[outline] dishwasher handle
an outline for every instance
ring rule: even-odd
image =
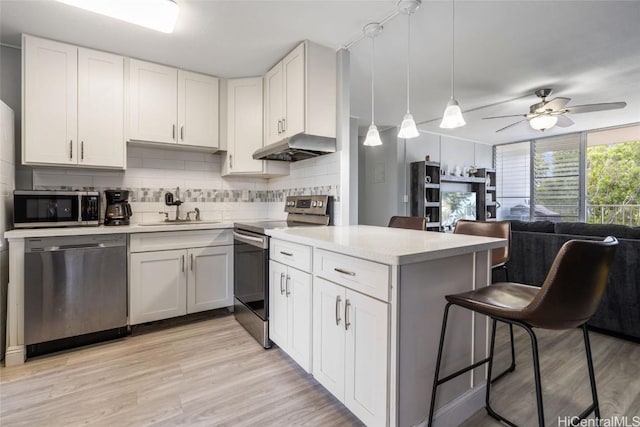
[[[25,244],[25,253],[52,252],[56,252],[70,250],[104,249],[114,247],[126,247],[126,236],[122,235],[91,235],[89,236],[70,236],[47,238],[34,238],[26,239]]]

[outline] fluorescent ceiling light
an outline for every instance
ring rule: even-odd
[[[59,2],[134,24],[165,33],[172,33],[176,23],[179,11],[178,5],[173,0],[56,0]]]

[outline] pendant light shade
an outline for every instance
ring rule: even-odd
[[[534,117],[529,120],[529,123],[532,129],[540,131],[544,131],[549,129],[556,125],[558,120],[558,116],[550,115],[539,115],[541,116]]]
[[[413,138],[419,136],[419,132],[417,129],[416,124],[411,113],[407,113],[403,118],[398,135],[398,137],[406,139]]]
[[[364,142],[363,145],[368,146],[377,146],[382,145],[382,142],[380,138],[379,132],[375,124],[372,123],[369,128]]]
[[[411,15],[421,6],[421,0],[399,0],[397,6],[400,13],[407,15],[408,24],[407,45],[407,80],[406,84],[407,90],[407,111],[403,118],[398,135],[398,138],[408,139],[417,137],[419,135],[414,118],[410,112],[410,56],[411,34]]]
[[[460,127],[465,125],[466,123],[462,115],[462,113],[458,103],[453,97],[447,104],[440,127],[442,128],[451,129]]]
[[[454,96],[455,47],[455,0],[452,0],[452,35],[451,39],[452,43],[451,66],[451,97],[446,107],[440,127],[441,128],[452,129],[464,126],[466,123],[462,115],[462,112],[457,101]]]
[[[368,23],[363,29],[365,36],[370,37],[372,42],[371,65],[371,125],[370,125],[363,145],[368,146],[378,146],[382,144],[379,133],[374,121],[374,117],[375,99],[374,95],[375,79],[375,37],[381,33],[383,28],[381,24],[377,23]]]

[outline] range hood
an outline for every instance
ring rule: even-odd
[[[332,138],[302,133],[300,133],[264,147],[258,150],[253,153],[253,158],[257,160],[273,160],[293,162],[319,156],[325,154],[336,152],[336,139]]]

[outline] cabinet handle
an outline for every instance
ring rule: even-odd
[[[233,166],[232,157],[233,157],[230,153],[229,158],[229,168],[232,169],[233,167]]]
[[[194,271],[194,255],[192,254],[190,254],[190,270],[193,271]]]
[[[183,142],[184,140],[184,127],[182,124],[180,127],[180,138]]]
[[[176,126],[174,123],[172,126],[172,139],[175,140],[176,138]]]
[[[340,309],[341,297],[337,295],[336,300],[335,307],[335,311],[336,325],[339,326],[341,319],[340,314],[341,310]]]
[[[184,272],[185,272],[185,255],[182,255],[181,258],[181,271]]]
[[[70,144],[69,153],[70,159],[73,159],[73,142],[74,141],[70,140]]]
[[[288,252],[280,251],[280,254],[287,256],[293,256],[293,254]]]
[[[290,279],[291,279],[289,275],[287,275],[286,278],[286,294],[287,298],[289,296],[291,292],[290,291]]]
[[[81,141],[81,160],[85,159],[84,158],[84,143],[85,142]]]
[[[282,121],[282,132],[284,133],[286,130],[286,118],[283,118]]]
[[[354,272],[349,271],[339,268],[335,267],[334,270],[335,271],[339,273],[351,276],[355,276],[357,274]]]
[[[345,330],[349,330],[348,329],[351,324],[349,318],[349,308],[351,305],[350,300],[348,299],[346,299],[345,306]]]
[[[285,274],[283,273],[281,273],[280,282],[280,291],[281,295],[283,295],[285,291],[284,288],[284,280]]]
[[[282,120],[278,120],[278,134],[281,134],[282,132]]]

